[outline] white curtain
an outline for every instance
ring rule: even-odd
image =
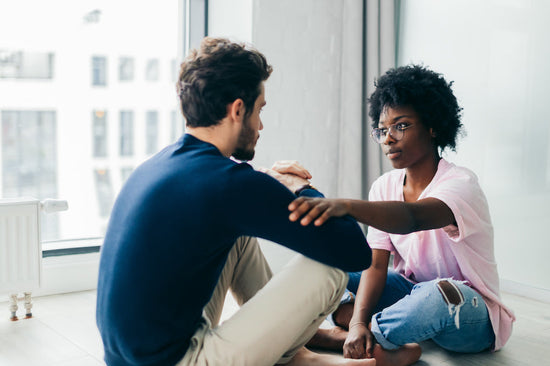
[[[370,139],[371,123],[366,100],[374,90],[374,80],[396,65],[397,23],[397,13],[399,6],[399,1],[389,0],[364,0],[364,49],[365,53],[364,62],[364,91],[363,130],[364,134],[363,149],[363,198],[367,198],[368,192],[373,181],[383,173],[391,168],[388,161],[382,156],[380,147]]]

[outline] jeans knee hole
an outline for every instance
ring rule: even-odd
[[[463,295],[456,285],[446,280],[442,280],[437,283],[438,290],[441,294],[447,305],[461,305],[464,301]]]

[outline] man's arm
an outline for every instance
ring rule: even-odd
[[[305,227],[288,219],[288,205],[297,197],[292,192],[269,175],[254,171],[248,164],[241,164],[235,167],[225,195],[232,213],[227,215],[231,225],[240,229],[239,235],[246,235],[260,237],[278,243],[323,263],[340,268],[346,271],[356,271],[365,269],[371,264],[371,251],[367,244],[363,233],[355,220],[349,216],[331,220],[321,227],[309,226]],[[312,194],[313,190],[307,190],[307,194]]]

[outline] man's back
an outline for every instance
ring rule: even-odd
[[[215,146],[187,135],[179,142],[166,148],[136,169],[121,192],[114,207],[102,252],[98,289],[97,322],[104,341],[107,362],[114,365],[132,363],[137,365],[174,364],[183,356],[201,319],[202,309],[209,300],[226,260],[229,251],[238,237],[244,235],[262,237],[284,245],[316,260],[348,270],[361,270],[370,264],[370,251],[356,222],[348,218],[332,220],[321,227],[303,227],[288,220],[288,204],[296,197],[270,176],[255,171],[247,164],[239,164],[223,156]]]

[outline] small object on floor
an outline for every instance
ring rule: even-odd
[[[9,302],[9,307],[11,314],[10,320],[13,321],[17,321],[18,319],[17,315],[16,314],[18,308],[17,301],[17,294],[10,294],[9,297],[10,301]]]
[[[32,318],[32,311],[31,311],[33,303],[32,302],[32,293],[30,292],[24,292],[24,305],[26,312],[26,314],[25,318],[28,319],[28,318]]]

